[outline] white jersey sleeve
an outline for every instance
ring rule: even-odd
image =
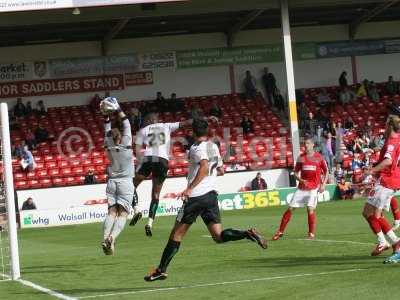
[[[176,122],[174,123],[168,123],[164,124],[168,127],[170,133],[171,133],[179,129],[180,127],[180,122]]]

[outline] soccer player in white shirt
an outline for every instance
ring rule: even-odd
[[[267,248],[266,240],[253,228],[244,231],[232,229],[222,229],[216,189],[216,181],[218,175],[223,175],[224,172],[222,160],[217,146],[213,143],[207,140],[208,130],[208,123],[204,120],[195,120],[193,123],[193,131],[196,143],[190,148],[189,157],[190,164],[188,178],[188,187],[183,191],[182,196],[184,203],[177,216],[175,225],[170,235],[169,240],[163,252],[159,266],[148,275],[144,277],[145,281],[163,280],[167,278],[166,270],[170,262],[179,249],[182,239],[191,226],[196,220],[198,216],[201,216],[213,239],[217,243],[247,239],[257,243],[263,250]]]
[[[155,113],[150,113],[147,117],[147,125],[138,132],[135,143],[136,145],[136,156],[139,164],[134,182],[135,189],[139,186],[141,182],[151,175],[152,175],[152,186],[151,201],[149,209],[149,216],[147,224],[145,226],[145,232],[147,236],[152,237],[152,228],[159,202],[160,193],[164,182],[167,177],[170,149],[171,133],[181,128],[192,124],[193,120],[188,120],[183,122],[167,123],[160,123],[158,120],[158,115]],[[134,203],[134,210],[135,213],[130,225],[134,226],[143,215],[137,211],[137,203]],[[145,147],[143,158],[140,152],[143,144]],[[137,202],[137,193],[133,202]]]
[[[128,119],[120,107],[116,99],[112,97],[108,97],[101,102],[101,109],[105,117],[105,122],[104,126],[105,132],[105,147],[110,163],[107,169],[108,180],[107,181],[106,194],[108,202],[108,214],[104,221],[103,232],[103,238],[102,247],[105,254],[111,256],[114,252],[114,247],[115,241],[124,228],[126,223],[127,217],[130,212],[131,206],[131,201],[134,194],[134,187],[132,179],[134,176],[134,166],[132,146],[131,126]],[[112,128],[110,118],[108,113],[116,112],[122,123],[122,132],[117,128]]]

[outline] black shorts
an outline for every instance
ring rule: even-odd
[[[137,174],[147,177],[149,177],[151,173],[153,177],[153,179],[156,179],[159,183],[163,183],[167,177],[168,169],[168,160],[167,160],[163,158],[152,156],[147,156],[143,158],[143,162],[142,163],[137,171]]]
[[[185,224],[190,224],[194,223],[199,215],[200,215],[206,225],[213,223],[217,224],[221,223],[221,219],[220,214],[218,203],[218,195],[216,191],[212,191],[208,193],[201,196],[190,198],[188,200],[181,208],[176,218],[177,222]]]

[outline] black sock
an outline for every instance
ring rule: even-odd
[[[149,210],[149,218],[153,219],[154,221],[156,214],[156,212],[158,208],[159,200],[157,199],[152,199]]]
[[[158,268],[161,272],[165,273],[170,262],[174,256],[178,251],[180,246],[180,242],[175,241],[170,239],[164,249],[160,263]]]
[[[244,239],[248,237],[248,235],[246,231],[237,230],[233,229],[229,228],[231,229],[224,229],[226,230],[222,231],[221,236],[222,242],[224,242],[235,241]]]
[[[132,207],[134,207],[138,205],[138,195],[136,190],[135,188],[134,195],[132,201]]]

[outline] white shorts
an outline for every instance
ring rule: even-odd
[[[390,210],[390,202],[392,197],[395,193],[395,191],[391,189],[386,188],[379,184],[377,184],[371,191],[367,201],[369,204],[377,208],[388,211]]]
[[[318,189],[310,190],[303,190],[297,189],[289,203],[288,202],[289,207],[297,208],[304,207],[316,208],[318,200]]]
[[[131,204],[133,200],[134,194],[134,186],[132,178],[118,178],[116,179],[109,179],[107,183],[106,192],[109,207],[115,206],[116,204],[121,205],[129,214],[131,209]]]

